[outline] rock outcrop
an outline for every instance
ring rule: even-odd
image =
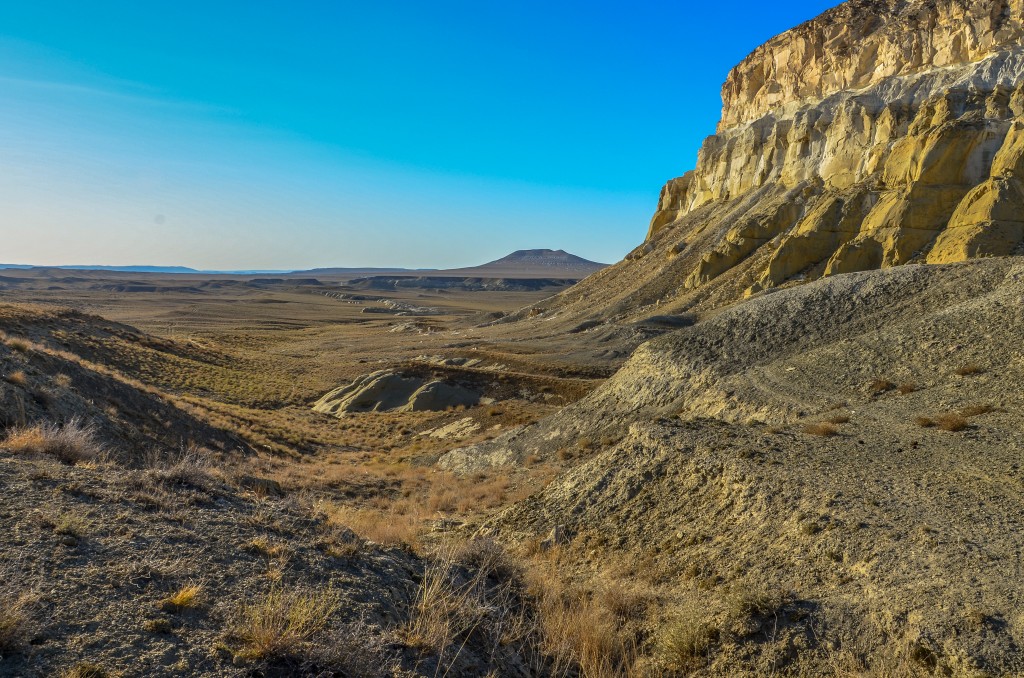
[[[664,185],[645,241],[618,264],[597,273],[545,304],[540,318],[551,331],[597,317],[624,326],[652,315],[711,311],[768,289],[836,274],[892,267],[909,263],[953,263],[975,258],[1024,253],[1024,0],[851,0],[759,47],[730,73],[723,89],[723,113],[716,133],[703,143],[694,170]]]
[[[709,282],[767,245],[771,253],[761,262],[749,292],[779,285],[796,276],[812,277],[893,266],[910,262],[949,263],[973,257],[1014,254],[1024,242],[1021,128],[1024,123],[1024,2],[1009,0],[919,2],[856,0],[844,4],[764,44],[732,71],[723,89],[723,113],[717,134],[706,140],[694,171],[666,185],[648,235],[651,242],[673,229],[684,239],[688,232],[715,228],[717,236],[686,278],[685,287],[691,290]],[[707,206],[744,201],[727,222],[689,217]]]
[[[313,405],[314,411],[341,417],[352,412],[389,411],[409,412],[424,411],[442,411],[450,407],[476,405],[480,399],[480,395],[459,385],[447,383],[441,380],[427,380],[413,376],[406,376],[393,371],[381,370],[361,377],[349,384],[329,392]]]

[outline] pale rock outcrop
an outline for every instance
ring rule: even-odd
[[[704,142],[695,170],[665,185],[648,234],[649,251],[665,248],[671,258],[699,239],[704,247],[682,285],[684,290],[696,290],[747,260],[756,261],[747,294],[799,279],[921,262],[949,263],[975,257],[1015,254],[1024,244],[1024,0],[852,0],[760,46],[731,72],[723,89],[723,115],[716,134]]]
[[[352,412],[387,411],[412,412],[417,411],[440,411],[451,407],[476,405],[481,397],[471,390],[439,380],[427,380],[417,377],[409,377],[392,371],[382,370],[362,376],[351,383],[329,392],[313,405],[314,411],[340,417]]]

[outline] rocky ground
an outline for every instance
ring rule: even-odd
[[[566,533],[580,577],[594,576],[610,553],[627,554],[646,567],[654,589],[667,598],[662,628],[697,605],[714,631],[687,660],[690,669],[723,676],[781,670],[821,674],[839,665],[848,670],[936,671],[950,675],[1008,675],[1023,671],[1019,649],[1024,642],[1024,605],[1017,582],[1024,539],[1021,396],[1024,268],[1013,258],[941,267],[911,267],[832,278],[763,296],[644,345],[606,385],[553,417],[500,440],[449,453],[441,463],[463,471],[571,451],[585,462],[493,520],[488,529],[512,541],[542,538],[557,526]],[[781,593],[773,608],[738,622],[730,608],[737,592],[766,589]]]

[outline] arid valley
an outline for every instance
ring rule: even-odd
[[[717,132],[703,143],[694,170],[663,185],[649,224],[636,224],[636,247],[608,266],[553,249],[518,250],[489,264],[457,269],[324,268],[274,273],[99,267],[0,266],[0,676],[524,677],[703,676],[1024,676],[1024,0],[850,0],[767,41],[729,72]]]

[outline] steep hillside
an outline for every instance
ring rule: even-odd
[[[565,457],[580,459],[578,467],[492,521],[490,529],[507,538],[535,541],[557,529],[566,543],[565,568],[585,577],[624,557],[645,568],[665,606],[656,628],[671,629],[676,622],[711,630],[686,667],[700,675],[762,675],[771,670],[809,675],[860,675],[1010,675],[1023,671],[1024,607],[1015,575],[1024,567],[1024,476],[1021,469],[1024,363],[1018,339],[1024,332],[1024,263],[1006,259],[937,266],[911,266],[832,277],[744,302],[711,318],[644,344],[604,387],[545,421],[487,444],[452,451],[440,460],[443,467],[463,472]],[[737,621],[736,600],[752,591],[775,591],[774,608]]]
[[[764,44],[731,72],[723,89],[723,111],[717,134],[706,140],[693,171],[665,185],[645,243],[624,260],[543,306],[548,319],[557,315],[567,323],[590,317],[622,321],[684,310],[707,311],[771,288],[830,275],[919,263],[950,263],[977,257],[1016,254],[1024,241],[1024,222],[1019,213],[1024,201],[1024,8],[1018,0],[952,0],[924,1],[852,0]]]

